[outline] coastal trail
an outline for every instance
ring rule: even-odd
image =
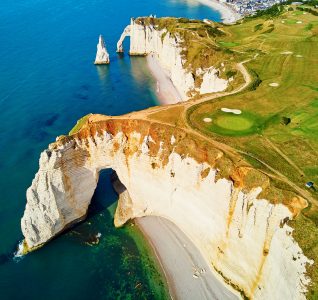
[[[144,110],[121,116],[114,118],[125,119],[129,118],[153,121],[156,114],[167,113],[174,108],[180,108],[181,114],[179,117],[178,123],[182,124],[183,129],[191,135],[198,136],[210,143],[215,147],[233,157],[237,157],[239,155],[243,155],[259,162],[272,173],[261,171],[265,174],[276,179],[278,179],[290,186],[293,190],[297,191],[300,195],[318,207],[318,201],[306,190],[301,188],[290,180],[284,175],[273,167],[253,154],[230,146],[214,140],[210,137],[198,130],[192,127],[188,120],[188,110],[194,106],[208,101],[217,100],[223,97],[233,95],[242,92],[251,84],[253,79],[244,65],[249,62],[257,58],[259,54],[256,54],[252,59],[244,60],[236,65],[237,70],[243,75],[244,83],[231,92],[221,92],[201,97],[197,99],[191,99],[187,101],[165,106],[158,106]],[[285,155],[281,151],[277,152],[277,147],[272,148],[289,163],[293,166],[298,173],[303,174],[303,172]],[[171,122],[160,119],[160,123],[171,126]],[[268,145],[271,146],[272,143]]]

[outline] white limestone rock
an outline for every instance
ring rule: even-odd
[[[123,46],[123,42],[126,37],[129,36],[130,36],[131,28],[131,27],[129,24],[124,30],[120,37],[120,38],[117,43],[117,52],[120,53],[124,52]]]
[[[228,84],[229,81],[218,77],[219,75],[219,70],[214,68],[215,67],[209,67],[211,68],[197,70],[197,74],[198,76],[202,76],[202,83],[200,89],[200,94],[203,94],[216,92],[223,91],[227,88]]]
[[[71,137],[68,142],[52,146],[41,154],[39,170],[27,192],[27,203],[21,225],[25,240],[29,248],[35,248],[48,241],[77,220],[84,218],[97,184],[99,172],[103,169],[112,168],[126,188],[130,197],[121,197],[116,214],[115,225],[121,225],[131,218],[153,215],[167,218],[179,227],[193,242],[210,265],[212,270],[216,270],[242,290],[246,296],[255,299],[305,299],[306,286],[311,282],[306,276],[306,266],[310,263],[290,233],[292,229],[284,223],[286,219],[292,219],[293,215],[287,207],[282,204],[273,205],[265,199],[258,199],[261,188],[255,188],[245,193],[242,188],[236,187],[230,179],[216,179],[217,170],[206,163],[199,163],[189,156],[183,157],[169,149],[171,143],[164,143],[150,134],[143,136],[138,132],[125,133],[119,132],[114,136],[105,130],[103,134],[80,139]],[[152,143],[161,145],[156,157],[149,149]],[[168,151],[168,160],[164,166],[159,156]],[[202,170],[210,169],[207,176],[202,177]],[[176,143],[175,138],[171,135],[170,140]]]
[[[110,62],[109,54],[107,51],[105,43],[102,35],[99,36],[99,41],[97,45],[97,51],[95,60],[94,64],[98,65],[101,64],[109,64]]]
[[[212,66],[210,68],[194,70],[191,72],[185,68],[181,53],[182,49],[181,44],[182,40],[178,35],[173,36],[165,29],[159,30],[152,25],[140,25],[135,19],[131,19],[131,24],[125,28],[117,44],[117,52],[122,52],[123,48],[122,45],[125,37],[130,36],[130,55],[140,55],[144,56],[151,54],[169,77],[180,95],[183,101],[187,100],[196,94],[203,94],[224,91],[228,85],[228,81],[224,79],[219,78],[219,71]],[[200,87],[196,87],[192,73],[197,74],[202,77],[202,83]]]

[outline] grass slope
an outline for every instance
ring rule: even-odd
[[[77,121],[76,125],[71,129],[68,135],[71,135],[77,133],[82,127],[86,122],[86,121],[91,114],[87,114],[89,115],[86,115]]]
[[[216,140],[229,145],[240,151],[250,154],[247,158],[249,162],[266,173],[271,173],[260,161],[264,162],[285,176],[291,181],[302,189],[306,189],[305,185],[306,181],[313,181],[318,189],[318,18],[312,14],[286,9],[281,15],[273,17],[265,16],[254,18],[250,18],[238,24],[226,27],[228,35],[216,38],[216,43],[229,47],[236,52],[235,58],[236,62],[252,59],[246,65],[250,72],[258,81],[254,87],[235,95],[205,102],[189,109],[188,116],[191,126]],[[293,235],[308,256],[317,262],[308,271],[314,281],[307,296],[312,299],[318,299],[318,209],[317,205],[318,191],[314,189],[308,189],[313,199],[309,206],[293,223],[295,230]],[[251,125],[247,130],[239,124],[232,123],[236,130],[224,128],[224,121],[221,130],[218,121],[213,125],[204,122],[202,118],[219,116],[221,107],[239,109],[248,114],[257,116],[257,126]],[[285,122],[289,117],[290,123]]]

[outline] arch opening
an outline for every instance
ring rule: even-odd
[[[112,215],[113,208],[118,200],[118,194],[113,186],[113,178],[118,178],[115,171],[110,168],[100,170],[97,185],[87,211],[87,218],[88,218],[108,209]]]
[[[131,35],[131,25],[128,25],[124,30],[120,37],[120,38],[117,43],[117,51],[118,53],[122,53],[124,52],[123,43],[126,37]]]

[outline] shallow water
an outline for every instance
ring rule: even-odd
[[[57,1],[41,0],[1,0],[0,5],[0,172],[0,299],[80,299],[147,298],[162,297],[165,292],[161,289],[153,290],[153,281],[160,276],[150,261],[142,255],[135,241],[142,241],[135,228],[114,229],[111,212],[106,209],[116,202],[116,196],[110,184],[110,171],[104,172],[93,200],[88,220],[59,237],[41,249],[19,260],[13,260],[13,254],[21,237],[20,221],[25,205],[25,191],[30,184],[38,167],[39,153],[59,135],[67,133],[80,117],[88,113],[119,114],[142,109],[156,104],[155,83],[148,70],[144,58],[118,56],[115,52],[117,40],[132,16],[155,14],[159,16],[178,16],[219,20],[219,14],[208,8],[191,1],[170,0],[153,2],[142,0],[131,1],[87,0],[76,1],[72,0]],[[101,32],[104,36],[110,54],[111,66],[93,66],[98,37]],[[98,244],[94,245],[97,233],[101,233]],[[127,40],[124,45],[127,50],[129,46]]]

